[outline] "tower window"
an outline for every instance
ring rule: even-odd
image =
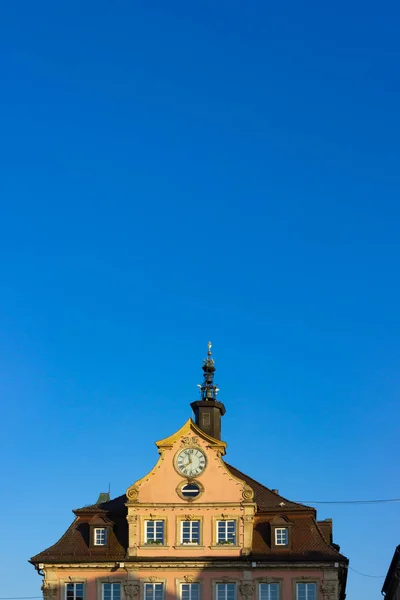
[[[288,532],[288,528],[276,528],[275,531],[275,544],[278,545],[283,546],[287,546],[288,544],[289,537]]]
[[[145,522],[145,544],[164,544],[164,520],[149,520]]]
[[[188,545],[198,545],[200,542],[200,521],[196,520],[191,521],[181,521],[181,544]]]
[[[236,520],[221,520],[217,522],[217,544],[236,544]]]
[[[202,425],[205,426],[210,426],[211,422],[211,417],[210,413],[206,413],[202,414]]]
[[[107,529],[105,528],[95,528],[94,531],[94,545],[99,546],[103,546],[107,545]]]

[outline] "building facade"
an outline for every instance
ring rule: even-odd
[[[225,462],[226,443],[221,440],[221,420],[226,411],[224,405],[217,400],[217,389],[214,383],[215,366],[210,345],[203,365],[204,381],[200,388],[201,399],[191,404],[196,420],[189,419],[176,433],[156,443],[159,459],[151,471],[128,487],[126,494],[112,500],[103,496],[93,505],[74,510],[75,520],[57,543],[32,558],[31,562],[43,578],[42,588],[45,600],[344,600],[348,561],[332,541],[332,520],[318,522],[313,508],[290,501]]]
[[[382,589],[382,593],[386,600],[400,600],[400,545],[396,547],[396,548],[390,565]]]

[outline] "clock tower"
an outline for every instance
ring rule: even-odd
[[[221,417],[226,413],[225,405],[217,400],[217,394],[219,390],[217,386],[214,382],[215,362],[212,357],[211,348],[211,342],[208,342],[208,348],[207,357],[203,362],[203,374],[204,380],[202,384],[198,386],[200,390],[201,399],[190,404],[195,416],[195,422],[198,427],[207,434],[216,439],[221,440]]]

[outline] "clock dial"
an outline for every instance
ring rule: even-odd
[[[200,474],[205,469],[206,463],[206,458],[203,452],[196,448],[186,448],[178,453],[176,460],[176,465],[179,472],[189,477],[194,477]]]

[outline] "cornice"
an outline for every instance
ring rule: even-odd
[[[241,560],[228,557],[224,560],[218,558],[202,560],[191,560],[179,558],[173,561],[169,560],[151,560],[144,561],[140,558],[133,561],[129,559],[113,561],[109,561],[106,563],[70,563],[44,563],[44,569],[111,569],[115,570],[116,565],[123,562],[124,567],[120,567],[120,571],[136,571],[158,569],[216,569],[220,568],[226,570],[228,561],[230,570],[235,568],[242,569],[251,570],[255,572],[262,570],[279,569],[289,570],[312,569],[330,569],[337,570],[347,564],[343,561],[328,561],[324,562],[318,561],[309,562],[287,561],[283,562],[263,561],[253,561],[247,557]],[[256,562],[256,566],[252,565]]]

